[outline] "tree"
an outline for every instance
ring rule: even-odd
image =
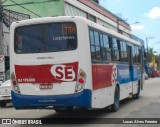
[[[153,48],[148,48],[147,58],[147,62],[152,62],[152,58],[154,57],[154,53]]]
[[[155,55],[155,60],[157,64],[157,67],[160,67],[160,53],[159,55]]]
[[[149,48],[148,51],[147,58],[147,62],[150,63],[152,62],[153,64],[155,62],[157,65],[157,67],[160,67],[160,54],[157,55],[158,52],[154,51],[154,49],[153,48]],[[156,53],[156,54],[155,55],[155,53]],[[153,59],[154,59],[154,60],[153,61]]]

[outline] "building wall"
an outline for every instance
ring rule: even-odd
[[[9,39],[10,37],[9,30],[4,24],[3,27],[3,37],[4,35],[3,42],[3,55],[8,56],[9,54]]]
[[[118,32],[120,29],[122,34],[128,37],[130,37],[131,33],[130,25],[120,20],[121,19],[117,17],[106,9],[105,9],[96,3],[95,2],[91,3],[93,2],[89,2],[94,0],[14,0],[16,3],[11,2],[13,1],[7,0],[4,4],[5,9],[7,9],[24,14],[30,15],[30,18],[46,17],[57,16],[61,16],[65,15],[70,16],[81,16],[89,19],[103,26]],[[9,34],[7,33],[6,32],[4,39],[5,46],[4,53],[7,54],[8,54],[8,39]]]
[[[85,18],[87,17],[86,12],[85,12],[82,10],[67,3],[65,3],[65,15],[68,16],[81,16]]]
[[[114,26],[105,21],[98,18],[97,21],[97,23],[107,28],[111,29],[115,31],[117,31],[117,28]]]
[[[85,17],[91,20],[96,22],[101,25],[118,32],[120,30],[123,35],[130,37],[131,33],[130,25],[124,22],[119,18],[115,15],[95,2],[89,2],[95,0],[16,0],[16,3],[20,4],[18,5],[16,4],[11,1],[7,0],[9,1],[5,2],[5,8],[8,9],[26,14],[28,14],[32,17],[31,18],[43,17],[54,16],[61,16],[65,15],[72,16],[80,16]],[[26,9],[22,8],[25,7]]]
[[[23,14],[28,14],[32,17],[30,18],[36,18],[40,16],[42,17],[46,17],[55,16],[64,15],[64,0],[16,0],[15,2],[19,4],[19,5],[16,4],[8,0],[8,1],[5,2],[5,8],[8,9],[18,12],[25,13]],[[26,9],[22,8],[25,7]],[[34,14],[35,12],[37,14]],[[22,6],[24,7],[19,7]],[[30,12],[31,10],[32,12]],[[34,13],[32,13],[33,11]],[[26,10],[27,9],[29,10]]]
[[[68,4],[74,8],[74,10],[77,9],[81,10],[87,14],[85,15],[90,15],[95,17],[94,21],[99,24],[104,26],[108,28],[118,32],[120,29],[121,31],[121,33],[125,36],[129,37],[130,39],[131,35],[131,29],[129,25],[130,24],[126,24],[128,23],[122,21],[122,19],[121,19],[112,13],[110,12],[106,9],[105,9],[101,6],[95,3],[93,3],[88,0],[64,0],[66,5],[67,4]],[[90,19],[90,16],[85,17],[93,21],[93,18]]]

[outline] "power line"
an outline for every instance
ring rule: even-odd
[[[56,0],[43,0],[45,1],[41,1],[31,2],[27,2],[21,3],[18,5],[22,5],[33,4],[41,3],[52,2]],[[13,6],[17,5],[15,4],[11,4],[7,5],[4,5],[4,7]]]
[[[43,17],[30,10],[26,8],[12,0],[9,0],[12,2],[26,10],[30,12],[39,17]]]
[[[6,2],[7,0],[3,1],[0,3],[1,4],[2,4]]]

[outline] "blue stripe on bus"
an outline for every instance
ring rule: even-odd
[[[127,65],[123,64],[118,64],[117,67],[117,82],[118,80],[119,84],[123,84],[127,83],[131,81],[130,75],[129,72],[130,74],[129,69],[129,65],[125,64]]]
[[[138,81],[140,79],[140,75],[141,73],[139,67],[140,66],[130,66],[130,67],[129,69],[129,65],[125,64],[127,65],[123,64],[118,64],[117,66],[116,64],[117,70],[117,82],[120,84],[124,84],[129,82]]]
[[[141,71],[139,66],[131,66],[130,70],[131,68],[131,81],[138,81],[139,80],[141,76],[141,72],[139,71]]]
[[[46,108],[48,106],[68,106],[83,107],[90,108],[91,106],[91,101],[92,99],[91,94],[91,90],[88,90],[86,89],[81,92],[76,94],[62,95],[45,96],[26,95],[18,94],[13,91],[11,92],[12,96],[12,102],[14,107],[18,109],[33,108],[37,107],[40,108]]]

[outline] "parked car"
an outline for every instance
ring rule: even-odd
[[[157,71],[152,71],[150,75],[152,76],[150,77],[160,77],[160,73]]]
[[[11,91],[12,87],[11,86],[11,81],[9,80],[7,80],[1,84],[0,85],[0,106],[2,107],[6,107],[6,104],[11,102]]]

